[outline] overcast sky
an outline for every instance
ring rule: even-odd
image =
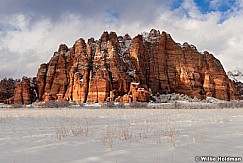
[[[153,28],[170,33],[175,41],[181,43],[188,42],[195,45],[200,52],[206,50],[215,55],[222,63],[226,71],[238,69],[243,72],[243,0],[0,0],[0,79],[7,77],[20,78],[25,75],[31,77],[36,75],[38,68],[41,63],[48,62],[57,49],[59,44],[64,43],[71,47],[78,38],[82,37],[86,40],[91,37],[98,39],[104,31],[116,31],[118,35],[123,35],[129,33],[132,37],[145,31],[149,32]]]

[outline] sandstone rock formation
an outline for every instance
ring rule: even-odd
[[[239,96],[239,100],[243,100],[243,83],[239,81],[238,82],[234,81],[232,81],[235,88],[238,92]]]
[[[237,93],[231,82],[227,76],[220,62],[213,55],[206,52],[201,53],[197,51],[196,47],[187,43],[181,44],[175,42],[168,33],[153,29],[148,33],[143,33],[137,36],[132,39],[127,33],[125,36],[119,36],[114,32],[104,32],[99,40],[91,38],[86,42],[81,38],[76,41],[73,47],[69,48],[63,44],[60,45],[58,50],[47,64],[41,64],[36,77],[36,95],[40,101],[56,100],[60,101],[64,100],[85,103],[102,103],[106,101],[129,102],[145,102],[149,101],[149,92],[153,94],[180,93],[195,97],[202,99],[209,96],[225,100],[231,100],[239,98]],[[26,95],[32,91],[27,80],[23,79],[20,85],[16,86],[14,102],[32,103],[34,95]]]
[[[31,79],[32,78],[23,77],[21,81],[18,83],[16,85],[14,92],[14,104],[29,104],[35,101],[37,97],[36,87],[36,83],[35,78]]]
[[[10,98],[14,96],[14,91],[16,83],[20,81],[19,80],[15,80],[11,78],[8,79],[6,78],[0,81],[0,103],[9,103]]]
[[[235,88],[239,93],[239,99],[242,100],[243,100],[243,75],[240,71],[236,70],[232,71],[228,71],[227,74],[227,75],[231,80]]]

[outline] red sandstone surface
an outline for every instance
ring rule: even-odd
[[[14,103],[25,104],[30,104],[38,98],[41,101],[55,100],[60,101],[64,100],[85,103],[100,103],[112,101],[121,102],[148,102],[150,93],[154,94],[179,93],[203,99],[209,96],[224,100],[233,100],[238,99],[238,95],[232,83],[226,74],[223,67],[218,59],[216,59],[213,55],[206,51],[202,53],[197,51],[196,47],[187,43],[182,44],[176,43],[168,33],[153,29],[148,33],[144,33],[133,38],[127,34],[124,36],[119,36],[114,32],[104,32],[99,40],[95,40],[91,38],[86,42],[81,38],[74,43],[73,47],[69,48],[65,45],[61,44],[48,63],[41,64],[36,77],[32,80],[25,77],[22,80],[16,87],[14,93]]]

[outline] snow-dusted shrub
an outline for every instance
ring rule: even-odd
[[[57,108],[57,103],[54,101],[47,101],[44,103],[44,107],[51,108]]]
[[[11,108],[23,108],[23,105],[21,104],[15,104],[11,105]]]
[[[130,105],[128,105],[132,108],[148,108],[148,103],[142,102],[133,102],[135,103],[130,103]]]
[[[71,104],[67,101],[59,101],[61,102],[56,102],[58,107],[60,108],[65,107],[69,107],[70,105]]]
[[[72,106],[78,105],[80,107],[84,107],[84,103],[80,102],[76,103],[70,103],[71,107]]]
[[[167,99],[161,99],[161,101],[159,102],[164,103],[168,103],[170,101]]]
[[[102,107],[107,108],[115,108],[117,106],[113,103],[115,102],[106,102],[108,103],[104,103],[103,102]]]
[[[178,100],[179,100],[180,95],[178,94],[172,94],[171,100],[175,101]]]
[[[54,101],[46,101],[44,105],[44,107],[52,108],[56,108],[69,107],[70,105],[71,104],[67,101],[56,102]]]
[[[119,102],[121,103],[116,104],[116,108],[120,109],[124,109],[125,107],[124,103],[123,103]]]
[[[174,109],[179,109],[183,108],[182,104],[179,102],[175,101],[174,104]]]
[[[222,102],[217,104],[219,108],[233,108],[231,109],[236,108],[242,108],[243,106],[243,102],[241,101],[230,101],[228,102]]]

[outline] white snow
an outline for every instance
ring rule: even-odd
[[[145,32],[141,33],[141,34],[143,38],[144,43],[145,42],[149,42],[154,43],[159,42],[159,41],[161,37],[161,35],[159,35],[155,37],[156,36],[151,36],[150,33],[146,32]],[[157,31],[158,33],[160,32],[158,31]]]
[[[192,49],[197,50],[197,48],[193,45],[192,44],[190,45]]]
[[[8,108],[12,106],[2,103],[0,103],[0,107],[1,109],[6,108]]]
[[[128,47],[130,46],[131,42],[131,40],[125,40],[125,47],[129,48]]]
[[[60,54],[65,56],[69,56],[67,55],[71,52],[69,51],[61,50]]]
[[[27,162],[64,163],[68,162],[83,163],[97,163],[104,162],[111,163],[115,162],[122,163],[132,162],[137,163],[157,162],[174,163],[181,162],[190,163],[195,162],[195,156],[229,156],[242,157],[243,141],[243,109],[208,109],[204,110],[200,109],[146,109],[58,109],[54,110],[50,109],[0,109],[0,162]]]
[[[42,74],[43,73],[46,73],[48,71],[46,70],[48,69],[45,68],[41,69]]]
[[[124,55],[129,49],[131,42],[131,40],[125,40],[125,43],[124,44],[120,44],[121,51],[119,55],[123,57],[124,57]]]
[[[232,70],[234,71],[229,71],[227,74],[230,79],[236,82],[240,82],[243,83],[243,75],[240,71],[236,70]]]
[[[106,42],[102,42],[101,45],[101,49],[99,50],[103,51],[107,49],[107,43]]]
[[[130,71],[127,73],[132,76],[134,76],[134,70]]]
[[[137,92],[138,91],[145,91],[145,89],[143,88],[138,88]]]
[[[119,43],[120,47],[120,52],[118,54],[124,63],[128,63],[130,61],[125,59],[126,58],[126,54],[129,50],[130,44],[131,44],[131,40],[129,39],[125,40],[123,41],[125,42]]]
[[[131,82],[132,85],[139,85],[139,83],[135,82]]]

